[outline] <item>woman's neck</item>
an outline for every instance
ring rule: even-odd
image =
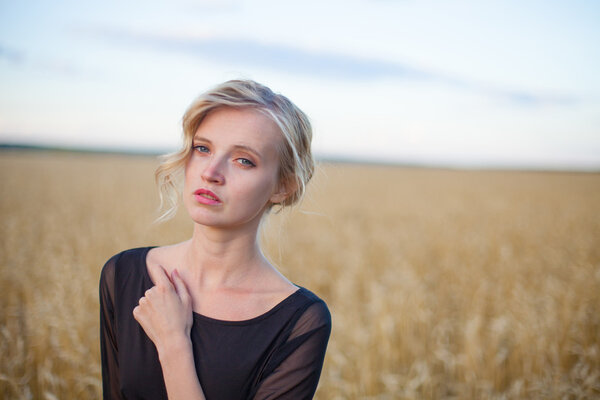
[[[183,251],[182,267],[186,269],[192,281],[204,288],[213,288],[239,286],[250,277],[255,276],[269,266],[260,249],[257,239],[257,230],[234,231],[218,229],[195,224],[193,236],[185,245]]]

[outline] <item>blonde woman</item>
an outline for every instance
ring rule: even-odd
[[[193,235],[188,241],[168,246],[131,249],[113,256],[103,268],[100,281],[101,319],[101,345],[104,399],[309,399],[316,390],[331,329],[331,318],[326,304],[313,293],[290,282],[263,256],[257,240],[259,225],[271,208],[290,206],[300,201],[314,169],[310,146],[312,135],[310,122],[304,113],[286,98],[253,81],[234,80],[226,82],[203,94],[188,108],[183,119],[184,142],[181,151],[164,158],[156,173],[162,199],[168,206],[164,216],[174,215],[179,194],[193,223]],[[183,193],[177,193],[176,177],[183,172]]]

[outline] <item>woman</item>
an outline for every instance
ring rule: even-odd
[[[183,171],[184,181],[181,197],[194,225],[192,239],[170,246],[132,249],[113,256],[103,268],[100,281],[101,319],[101,343],[104,398],[156,399],[239,399],[312,398],[317,385],[331,328],[330,314],[325,303],[308,290],[294,285],[276,270],[263,255],[258,245],[257,234],[261,220],[272,208],[293,205],[300,200],[314,169],[310,146],[312,131],[306,115],[286,98],[255,82],[235,80],[226,82],[199,97],[189,108],[183,118],[184,145],[180,151],[165,158],[155,173],[162,198],[171,205],[164,215],[173,215],[177,205],[176,176]]]

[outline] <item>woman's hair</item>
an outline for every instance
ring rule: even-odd
[[[313,175],[314,165],[311,151],[312,129],[308,116],[283,95],[275,93],[265,86],[251,80],[230,80],[219,85],[199,96],[189,107],[183,117],[183,145],[179,151],[161,157],[161,162],[155,172],[155,178],[159,189],[161,210],[165,210],[157,220],[161,221],[169,219],[175,215],[178,205],[178,181],[193,150],[193,137],[205,117],[213,110],[224,107],[240,109],[252,109],[262,113],[276,123],[284,138],[282,146],[278,149],[280,161],[279,166],[279,182],[285,184],[291,194],[280,204],[281,208],[297,203],[303,197],[306,185]]]

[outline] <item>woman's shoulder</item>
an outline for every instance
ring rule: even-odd
[[[324,300],[316,294],[310,290],[304,287],[299,285],[294,285],[298,287],[297,293],[311,303],[317,303],[321,304],[326,307],[326,304]]]
[[[122,274],[124,273],[137,271],[146,265],[146,254],[155,246],[148,246],[146,247],[142,247],[127,249],[116,254],[109,258],[104,265],[101,272],[101,280],[109,276],[112,280],[117,273]]]
[[[329,310],[325,300],[320,297],[316,294],[308,289],[301,287],[302,292],[305,297],[309,300],[309,302],[322,312],[329,314]]]
[[[300,317],[299,322],[306,327],[310,327],[314,328],[318,326],[331,326],[331,314],[325,301],[313,292],[306,288],[299,286],[298,291],[293,295],[296,299],[296,307],[298,308]]]
[[[146,255],[152,247],[144,247],[134,248],[122,251],[110,257],[103,267],[100,276],[100,292],[109,297],[116,302],[118,298],[120,304],[125,300],[137,301],[141,295],[147,288],[152,286],[146,270]]]
[[[327,308],[326,302],[320,297],[310,290],[302,286],[296,285],[299,289],[293,294],[299,299],[297,300],[301,302],[308,306],[315,304],[319,305],[320,308]]]
[[[169,274],[175,265],[181,264],[182,255],[185,247],[189,241],[186,241],[170,245],[149,247],[145,253],[145,257],[147,265],[161,265]]]
[[[157,246],[148,246],[144,247],[140,247],[124,250],[110,257],[105,264],[104,269],[113,265],[127,264],[133,262],[137,262],[141,260],[139,259],[145,260],[146,256],[150,250]]]

